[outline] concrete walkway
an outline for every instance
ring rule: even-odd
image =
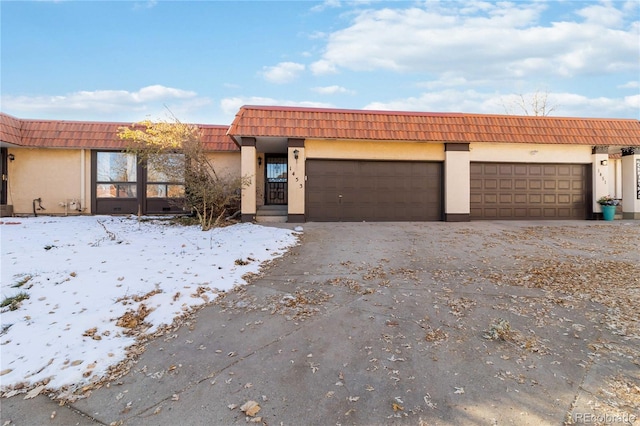
[[[639,221],[590,222],[546,222],[400,223],[305,223],[300,245],[267,267],[251,284],[223,297],[176,330],[149,342],[128,374],[92,392],[88,397],[62,407],[42,395],[29,401],[18,396],[0,401],[2,425],[221,425],[254,423],[272,425],[371,425],[394,424],[431,425],[529,425],[574,423],[640,424],[640,232]],[[248,410],[250,416],[240,409],[248,401],[256,402]]]

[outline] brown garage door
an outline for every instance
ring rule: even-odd
[[[590,165],[576,164],[531,164],[509,163],[471,163],[471,219],[586,219],[590,211],[591,193]]]
[[[329,160],[306,160],[306,220],[311,221],[419,221],[442,220],[442,164],[429,162],[373,161]]]

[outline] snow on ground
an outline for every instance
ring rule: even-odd
[[[126,320],[135,321],[135,315],[152,310],[143,320],[151,326],[146,332],[150,334],[193,308],[214,299],[217,293],[246,283],[241,277],[248,272],[258,272],[262,263],[280,255],[297,243],[296,234],[289,230],[246,224],[240,224],[204,232],[197,226],[170,225],[167,220],[139,220],[133,217],[83,216],[79,217],[49,217],[5,218],[0,225],[1,251],[1,288],[2,302],[23,292],[29,295],[13,311],[11,306],[2,307],[0,339],[0,388],[3,392],[25,383],[25,388],[48,382],[49,389],[78,388],[103,376],[109,368],[126,358],[126,348],[136,342]]]

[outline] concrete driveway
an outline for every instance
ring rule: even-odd
[[[175,329],[149,341],[126,375],[113,379],[83,399],[61,406],[43,396],[24,401],[21,396],[2,400],[2,424],[213,425],[241,424],[294,425],[375,425],[390,424],[441,425],[640,424],[640,221],[397,223],[305,223],[300,245],[264,269],[249,285],[227,295]]]

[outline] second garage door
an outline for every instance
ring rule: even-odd
[[[306,160],[306,220],[311,221],[421,221],[442,220],[442,164],[434,162],[372,161],[337,160]]]
[[[587,219],[590,212],[590,166],[583,164],[532,164],[510,163],[471,163],[471,219]]]

